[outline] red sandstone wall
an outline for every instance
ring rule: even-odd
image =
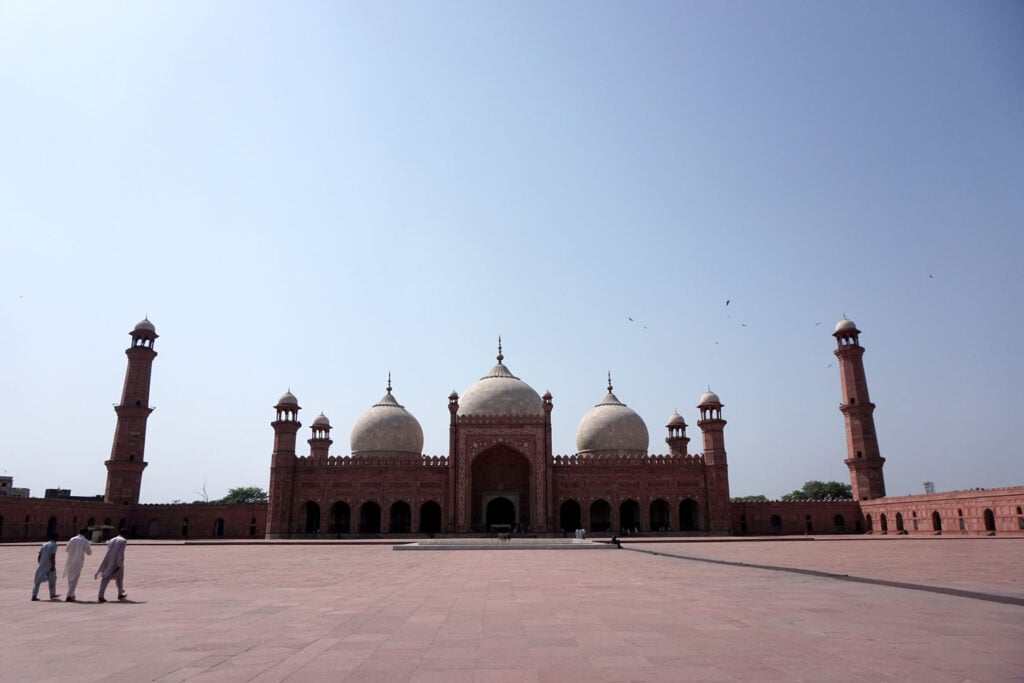
[[[873,534],[894,534],[904,532],[908,534],[943,535],[1024,535],[1024,486],[993,489],[973,490],[884,498],[860,502],[866,520],[870,515]],[[938,526],[934,520],[935,512],[939,515]]]
[[[188,538],[263,538],[266,522],[266,505],[224,505],[190,504],[122,506],[100,502],[34,498],[1,498],[0,503],[0,541],[40,541],[46,538],[52,519],[57,533],[62,540],[71,537],[79,528],[93,524],[109,524],[115,527],[128,529],[132,537],[181,539],[185,519],[188,518]],[[216,520],[224,520],[219,526]]]
[[[626,525],[621,518],[620,511],[623,502],[631,500],[638,502],[640,521],[636,526],[643,531],[678,531],[705,531],[723,529],[728,533],[729,519],[717,519],[707,493],[706,470],[702,460],[692,456],[684,462],[668,464],[649,464],[666,462],[662,456],[651,456],[626,464],[626,457],[617,462],[611,457],[606,465],[599,458],[585,463],[552,466],[552,516],[551,527],[558,530],[562,503],[571,500],[580,505],[583,529],[594,530],[590,507],[598,500],[606,501],[610,507],[610,530],[618,534]],[[680,504],[687,499],[695,502],[699,522],[695,529],[686,529],[687,525],[681,522]],[[668,504],[668,524],[652,523],[652,503],[661,500]]]
[[[782,535],[805,534],[862,533],[866,528],[860,509],[861,505],[854,501],[771,501],[765,502],[731,503],[733,532],[742,535]],[[840,526],[837,516],[843,517]]]

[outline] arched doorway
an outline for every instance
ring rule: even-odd
[[[688,498],[680,503],[679,511],[680,531],[695,531],[699,530],[699,507],[696,501]]]
[[[559,510],[559,527],[564,532],[574,532],[582,527],[581,514],[581,509],[579,504],[576,500],[569,499],[562,503]]]
[[[873,520],[871,514],[867,514],[865,517],[865,523],[867,532],[873,532]]]
[[[420,533],[439,533],[441,530],[441,507],[436,501],[427,501],[421,506],[420,513]]]
[[[993,511],[990,509],[984,509],[984,522],[986,531],[995,531],[996,529],[995,519]]]
[[[886,513],[881,513],[879,518],[880,522],[880,529],[883,534],[887,534],[888,530],[888,521]]]
[[[349,504],[343,501],[338,501],[331,506],[329,514],[329,524],[328,528],[331,533],[339,534],[340,533],[350,533],[351,529],[351,510]]]
[[[318,504],[312,501],[308,501],[299,507],[298,518],[298,533],[309,534],[313,534],[318,533],[320,526],[320,509]]]
[[[155,519],[151,519],[147,527],[147,535],[150,537],[155,537],[159,536],[160,532],[160,526],[159,521]]]
[[[608,532],[611,528],[611,507],[609,503],[603,499],[599,499],[591,504],[590,509],[590,530],[594,532]]]
[[[213,537],[223,537],[225,532],[225,524],[224,519],[220,518],[216,518],[214,522],[213,529]]]
[[[389,533],[409,533],[411,530],[411,507],[406,501],[398,501],[393,503],[390,509]]]
[[[657,499],[651,503],[649,513],[649,527],[651,531],[666,531],[670,530],[670,508],[668,502],[663,499]]]
[[[833,520],[834,524],[833,532],[840,534],[846,533],[845,522],[844,516],[840,514],[835,515]]]
[[[932,520],[933,530],[937,532],[942,532],[942,522],[940,514],[938,511],[933,511],[932,516]]]
[[[4,538],[3,537],[3,524],[4,520],[2,515],[0,515],[0,539]]]
[[[517,525],[516,516],[516,508],[514,502],[505,496],[495,496],[488,501],[484,510],[484,517],[483,521],[485,530],[490,531],[497,525],[514,529]]]
[[[898,533],[904,531],[904,520],[901,512],[896,512],[896,529]]]
[[[783,534],[783,529],[782,520],[779,515],[772,515],[770,518],[770,533],[775,534]]]
[[[526,456],[503,444],[492,447],[474,458],[471,468],[471,513],[470,524],[472,530],[485,531],[493,524],[508,524],[514,527],[518,525],[527,528],[531,519],[530,465]],[[508,502],[494,502],[503,499]]]
[[[366,501],[360,508],[359,532],[366,534],[375,534],[380,533],[381,527],[381,508],[375,501]]]
[[[642,527],[639,502],[631,499],[622,502],[620,506],[620,527],[625,530],[640,530]]]
[[[57,517],[49,517],[47,525],[47,535],[53,534],[57,533]]]

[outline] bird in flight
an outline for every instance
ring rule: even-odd
[[[731,299],[727,299],[725,303],[725,304],[727,307],[730,303]]]

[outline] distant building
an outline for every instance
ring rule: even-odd
[[[125,378],[103,496],[72,496],[68,489],[48,489],[45,498],[29,498],[27,489],[16,489],[10,476],[0,477],[0,540],[37,540],[52,532],[69,536],[82,526],[127,529],[133,536],[161,538],[217,538],[490,533],[509,530],[553,535],[581,528],[597,534],[629,533],[730,535],[861,533],[890,534],[1024,535],[1024,486],[887,498],[877,437],[856,324],[844,318],[834,328],[843,399],[839,408],[844,420],[853,501],[730,502],[722,401],[709,388],[697,405],[703,452],[690,454],[686,419],[674,412],[666,422],[666,453],[649,454],[649,431],[641,418],[614,394],[610,376],[606,395],[580,420],[576,437],[577,453],[552,454],[551,416],[553,395],[539,395],[505,365],[500,342],[496,365],[461,395],[448,395],[450,441],[447,455],[423,455],[423,431],[415,417],[396,401],[389,376],[385,395],[353,424],[348,455],[331,455],[331,422],[322,413],[312,421],[308,455],[296,454],[300,405],[289,391],[277,401],[268,505],[185,504],[140,505],[150,388],[156,329],[148,319],[133,328]]]
[[[19,498],[27,498],[30,494],[30,490],[27,488],[18,488],[13,486],[13,476],[0,475],[0,497]]]

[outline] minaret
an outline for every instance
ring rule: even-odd
[[[687,455],[689,439],[686,434],[687,425],[683,417],[676,410],[670,417],[666,425],[668,431],[668,435],[665,440],[668,445],[672,455]]]
[[[837,348],[834,352],[839,361],[843,399],[840,408],[845,420],[848,457],[845,461],[850,472],[853,500],[869,500],[885,496],[883,469],[885,459],[880,455],[873,417],[875,405],[870,402],[862,358],[865,349],[859,344],[859,331],[854,323],[845,317],[837,323],[833,336],[837,339]]]
[[[308,441],[311,456],[316,459],[323,459],[328,457],[329,453],[329,449],[333,442],[330,436],[331,425],[328,418],[322,412],[312,423],[311,427],[312,437]]]
[[[722,417],[721,410],[723,406],[719,398],[709,387],[707,392],[702,395],[699,403],[700,419],[697,424],[703,435],[706,488],[706,514],[708,520],[706,530],[716,532],[728,532],[732,529],[729,490],[727,458],[724,443],[724,428],[727,423]]]
[[[724,428],[727,423],[721,416],[721,410],[724,406],[717,395],[709,389],[702,395],[698,407],[700,411],[700,419],[697,423],[703,434],[704,459],[706,465],[727,465],[727,461],[724,443]]]
[[[115,408],[117,421],[110,459],[105,464],[108,472],[104,500],[108,503],[135,505],[139,502],[142,473],[147,465],[144,458],[146,427],[148,417],[153,410],[149,405],[152,363],[157,354],[153,347],[157,336],[154,325],[147,318],[137,324],[131,333],[132,345],[125,351],[128,361],[121,401]]]
[[[274,448],[272,457],[266,534],[268,538],[277,538],[292,532],[291,523],[295,477],[296,454],[295,450],[297,434],[302,425],[298,420],[298,413],[301,409],[296,398],[289,390],[280,398],[275,406],[276,420],[270,424],[274,430]]]

